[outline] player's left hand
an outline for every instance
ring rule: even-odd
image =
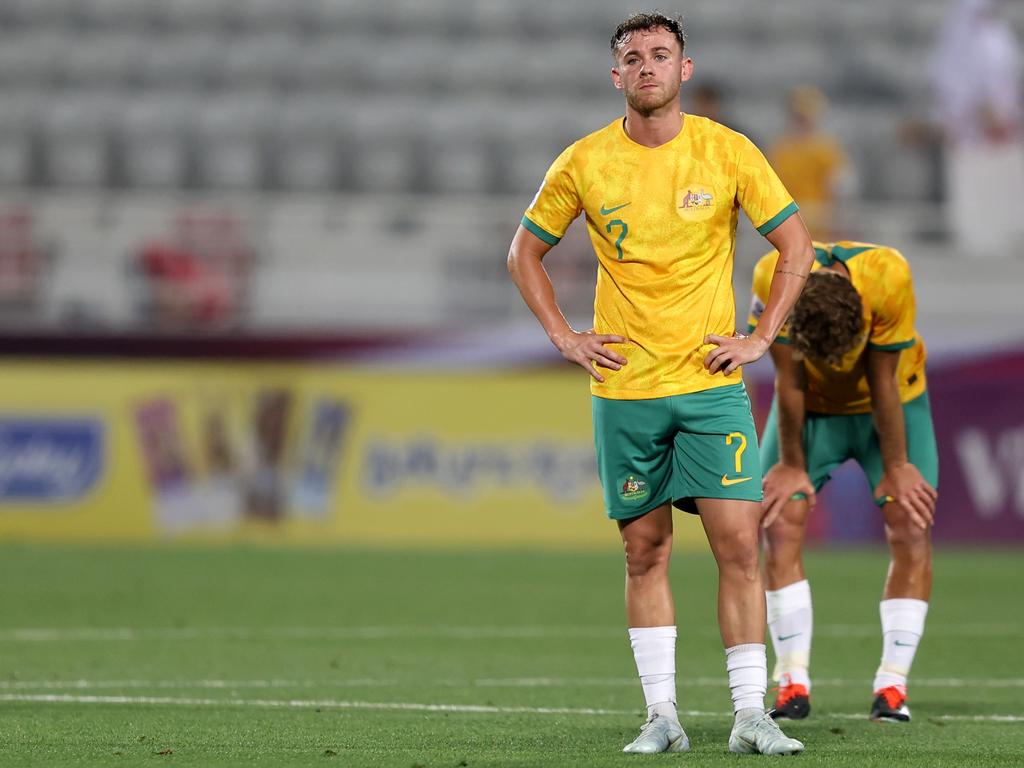
[[[738,333],[730,337],[710,334],[705,337],[704,344],[712,344],[717,347],[706,354],[704,361],[704,367],[712,374],[721,373],[728,375],[735,371],[739,366],[756,361],[765,354],[769,347],[768,340],[755,333],[749,336]]]
[[[881,481],[874,493],[876,499],[885,498],[887,502],[894,502],[909,516],[912,524],[925,531],[933,525],[937,491],[925,480],[916,466],[908,462],[903,464],[886,468]]]

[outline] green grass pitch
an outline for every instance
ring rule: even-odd
[[[883,551],[820,551],[808,557],[815,602],[813,717],[785,727],[808,746],[797,759],[728,755],[729,701],[714,614],[716,579],[710,554],[678,551],[672,567],[679,614],[679,705],[694,748],[687,755],[627,756],[620,753],[641,722],[642,701],[623,622],[621,557],[617,552],[558,554],[550,552],[398,552],[313,550],[41,547],[9,544],[0,547],[0,764],[15,766],[113,765],[236,766],[503,766],[748,765],[768,759],[827,766],[1018,766],[1024,763],[1024,665],[1020,662],[1024,617],[1020,555],[1014,550],[937,552],[934,600],[909,688],[914,720],[909,726],[868,723],[871,681],[880,648],[877,601],[887,559]]]

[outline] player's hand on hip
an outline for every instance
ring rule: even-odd
[[[766,474],[763,481],[764,496],[763,501],[761,527],[766,529],[772,525],[795,495],[804,493],[810,509],[813,509],[816,503],[816,492],[807,472],[801,468],[780,463],[774,465]]]
[[[606,344],[626,343],[627,339],[621,336],[612,334],[596,334],[592,329],[584,332],[571,331],[552,340],[565,359],[584,367],[597,382],[603,382],[604,378],[597,370],[597,366],[617,371],[628,362],[624,356],[613,350],[606,348]]]
[[[705,345],[715,345],[716,348],[708,352],[704,359],[704,366],[711,374],[722,373],[727,376],[732,373],[740,366],[755,361],[764,355],[769,347],[768,341],[756,333],[749,336],[737,333],[730,337],[713,334],[707,335],[704,340]]]
[[[930,528],[934,522],[935,507],[938,495],[936,490],[925,480],[916,466],[908,462],[900,465],[886,468],[881,481],[875,491],[875,498],[884,498],[886,502],[896,503],[909,517],[912,524],[923,530]]]

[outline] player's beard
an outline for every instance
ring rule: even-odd
[[[678,92],[678,84],[674,90],[670,88],[662,90],[650,91],[642,91],[639,87],[635,90],[626,92],[626,99],[629,107],[642,116],[647,117],[663,108],[671,103]]]

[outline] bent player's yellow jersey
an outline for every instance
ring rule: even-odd
[[[741,206],[761,233],[768,234],[798,208],[759,150],[746,137],[706,118],[686,114],[679,135],[655,149],[630,140],[620,119],[571,145],[555,160],[521,223],[546,243],[555,245],[582,211],[598,261],[594,325],[595,333],[623,335],[629,343],[610,346],[630,361],[619,371],[601,369],[605,383],[591,381],[593,394],[610,399],[646,399],[700,391],[737,382],[742,373],[712,376],[703,368],[703,358],[712,347],[703,343],[707,334],[732,335],[736,327],[732,275],[738,212]]]
[[[915,329],[915,302],[910,267],[898,250],[884,246],[845,241],[834,244],[814,243],[816,258],[811,271],[840,262],[849,270],[851,282],[861,297],[864,312],[863,329],[855,347],[845,355],[838,366],[831,366],[820,360],[804,358],[807,386],[805,400],[807,411],[834,414],[866,413],[871,411],[871,395],[866,373],[865,351],[869,348],[892,351],[901,350],[897,373],[901,402],[905,403],[921,395],[926,389],[925,372],[926,351],[922,340]],[[751,330],[756,326],[768,297],[778,255],[776,250],[760,258],[754,270],[752,303],[748,322]],[[787,323],[775,340],[779,343],[789,343]]]

